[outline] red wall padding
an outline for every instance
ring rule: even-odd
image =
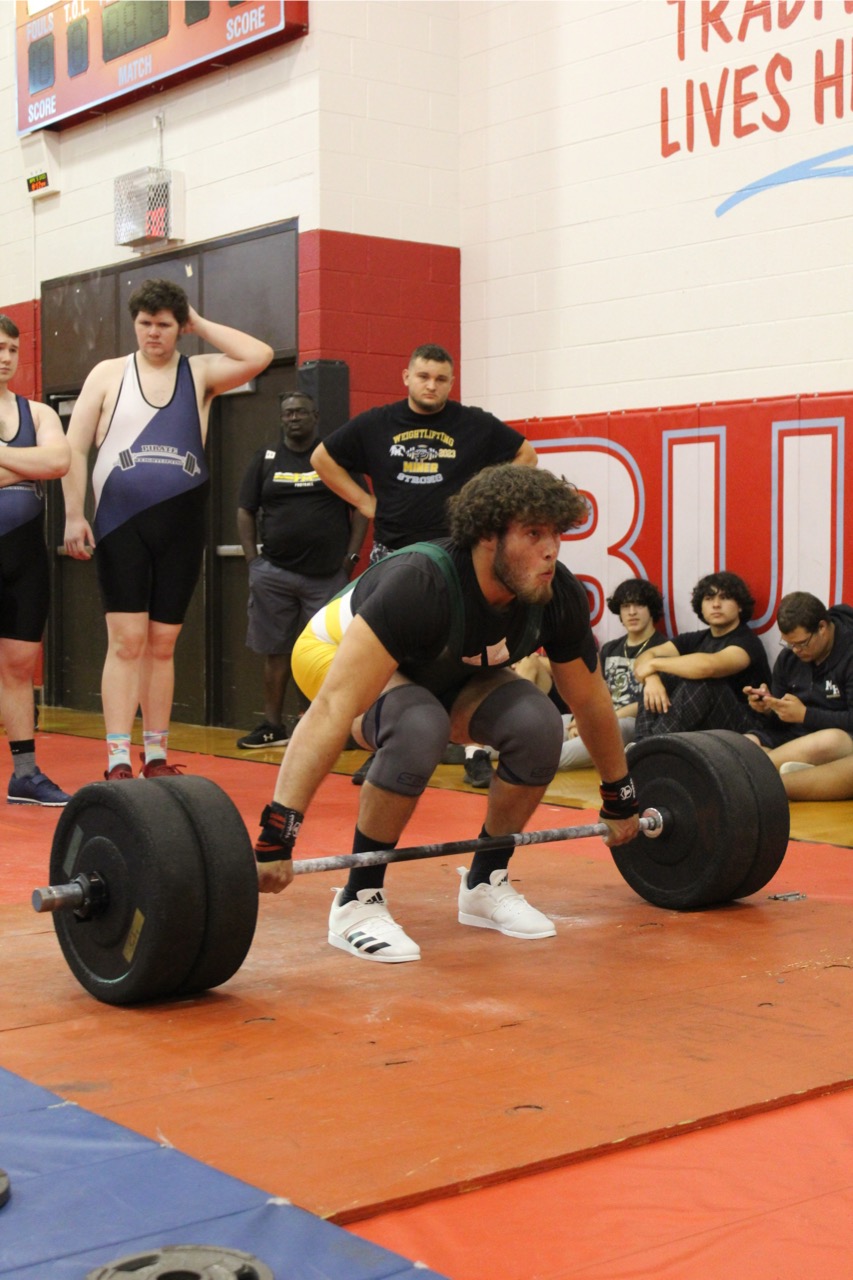
[[[344,359],[350,367],[350,406],[353,414],[403,395],[401,374],[414,347],[430,341],[446,347],[457,360],[460,353],[460,253],[457,248],[318,230],[299,235],[299,362],[320,359]],[[458,376],[453,395],[461,394]]]

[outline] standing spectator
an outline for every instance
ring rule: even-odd
[[[41,481],[62,476],[68,469],[71,454],[58,416],[50,407],[15,394],[8,388],[17,371],[19,358],[19,329],[9,317],[0,314],[0,711],[10,747],[14,769],[7,788],[7,802],[61,808],[71,798],[36,767],[35,752],[34,675],[49,607],[49,560],[44,538],[44,497]]]
[[[432,541],[449,535],[447,500],[483,467],[508,462],[536,467],[538,460],[534,449],[522,434],[480,408],[465,406],[449,398],[454,382],[453,357],[441,346],[423,343],[414,350],[402,375],[407,398],[362,412],[328,436],[315,450],[311,461],[326,484],[367,518],[374,520],[374,540],[370,559],[373,564],[392,551],[419,541]],[[486,754],[471,745],[466,763],[466,779],[474,786],[489,786],[492,771]],[[350,476],[354,472],[369,476],[374,494],[364,494]],[[373,759],[370,755],[352,779],[358,786],[366,777]]]
[[[178,767],[167,764],[167,743],[174,689],[174,650],[201,568],[205,537],[204,518],[209,482],[204,450],[212,398],[255,377],[266,368],[275,353],[264,341],[202,317],[191,307],[183,290],[168,280],[145,281],[128,300],[138,346],[136,353],[99,362],[86,378],[69,425],[72,464],[63,482],[66,511],[65,548],[73,558],[88,559],[94,553],[109,639],[101,686],[108,752],[107,780],[131,779],[130,738],[137,707],[142,709],[144,748],[143,777],[176,774]],[[93,446],[99,450],[93,473],[95,516],[91,528],[84,516],[88,456]],[[193,333],[218,351],[186,358],[176,348],[181,334]]]
[[[846,603],[828,608],[815,596],[806,592],[792,592],[781,599],[776,619],[784,648],[774,664],[770,686],[745,687],[751,709],[761,717],[750,735],[767,750],[771,759],[782,772],[797,764],[820,765],[853,755],[853,611]]]
[[[284,744],[288,736],[282,722],[284,698],[291,671],[290,656],[296,638],[312,615],[317,612],[346,585],[358,559],[369,522],[324,485],[309,459],[318,441],[319,415],[313,398],[297,391],[281,397],[281,441],[276,447],[259,449],[251,460],[241,485],[237,518],[238,533],[248,567],[249,587],[247,647],[264,657],[264,721],[237,742],[238,748],[255,749]],[[263,542],[258,552],[259,531]]]
[[[761,641],[747,625],[754,609],[754,601],[744,580],[734,573],[723,571],[702,577],[690,597],[693,610],[707,625],[705,629],[677,634],[674,638],[644,652],[635,661],[634,675],[643,686],[643,705],[639,708],[635,728],[635,739],[671,732],[717,729],[747,732],[754,723],[743,691],[744,682],[758,687],[769,678],[769,664]]]
[[[374,541],[371,562],[416,541],[432,541],[449,535],[447,501],[472,476],[485,466],[508,462],[537,466],[536,452],[523,435],[480,408],[465,406],[449,399],[454,380],[454,360],[443,347],[427,343],[416,348],[402,374],[407,398],[363,412],[330,434],[315,450],[311,460],[325,483],[366,517],[374,519]],[[351,478],[352,471],[370,477],[374,495],[364,493]]]

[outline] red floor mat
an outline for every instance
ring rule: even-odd
[[[455,1280],[745,1280],[849,1280],[853,1273],[853,1090],[738,1121],[451,1199],[441,1200],[350,1226],[359,1237],[417,1258]]]
[[[395,973],[342,956],[325,946],[328,877],[307,877],[280,899],[263,901],[261,927],[244,971],[210,999],[120,1012],[98,1006],[76,988],[55,953],[49,924],[17,907],[6,907],[0,1023],[7,1066],[92,1109],[338,1221],[365,1218],[354,1230],[460,1280],[738,1280],[746,1274],[761,1280],[853,1280],[850,1255],[852,1094],[796,1102],[798,1094],[848,1089],[853,1070],[853,862],[845,849],[795,843],[772,885],[749,903],[716,913],[658,913],[628,892],[600,841],[519,850],[514,867],[559,922],[556,941],[529,946],[453,925],[454,859],[394,868],[394,900],[416,917],[425,960]],[[56,812],[7,807],[0,849],[0,902],[23,904],[43,877]],[[299,842],[304,856],[347,850],[358,798],[348,778],[327,779]],[[251,828],[274,783],[276,766],[176,753],[172,757],[225,786]],[[464,838],[479,829],[486,797],[430,791],[407,832],[406,843]],[[38,739],[41,766],[69,790],[100,775],[102,743],[47,735]],[[587,817],[543,805],[534,825],[555,826]],[[744,1116],[703,1130],[708,1117]],[[383,1213],[408,1197],[414,1208]],[[796,896],[772,903],[769,892]]]

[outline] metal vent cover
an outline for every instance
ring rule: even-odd
[[[149,166],[129,173],[117,176],[114,180],[114,212],[115,244],[139,249],[163,245],[182,238],[182,230],[179,226],[179,207],[182,203],[183,191],[180,176],[167,169]]]

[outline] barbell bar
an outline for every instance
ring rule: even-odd
[[[413,846],[386,850],[365,851],[356,854],[328,856],[310,859],[296,859],[293,863],[294,875],[300,875],[448,856],[470,852],[495,852],[503,850],[510,844],[514,847],[608,835],[610,828],[603,822],[598,823],[515,833],[500,837],[489,837]],[[32,906],[37,913],[71,910],[83,919],[105,908],[109,897],[109,886],[96,871],[90,875],[80,874],[67,883],[38,888],[32,891]],[[666,816],[656,809],[648,809],[639,820],[640,829],[649,839],[664,833]]]
[[[51,850],[49,886],[32,892],[34,910],[51,913],[60,946],[73,973],[90,994],[107,1003],[126,1004],[202,991],[225,983],[241,966],[253,939],[258,909],[257,875],[252,843],[242,818],[228,795],[208,779],[183,777],[92,784],[77,792],[59,818]],[[779,775],[763,751],[737,734],[721,731],[667,735],[645,740],[631,749],[629,759],[642,813],[639,835],[610,852],[623,879],[652,905],[675,910],[700,910],[754,894],[772,878],[784,858],[789,834],[788,802]],[[296,875],[545,843],[608,835],[606,822],[294,861]]]
[[[508,843],[515,847],[608,835],[610,828],[603,822],[598,823],[517,833],[501,837],[489,837],[358,853],[354,854],[295,860],[293,866],[295,875],[321,872],[455,855],[470,852],[495,852],[506,849]],[[664,815],[656,809],[647,809],[639,820],[640,829],[646,836],[653,838],[662,832],[666,820]]]

